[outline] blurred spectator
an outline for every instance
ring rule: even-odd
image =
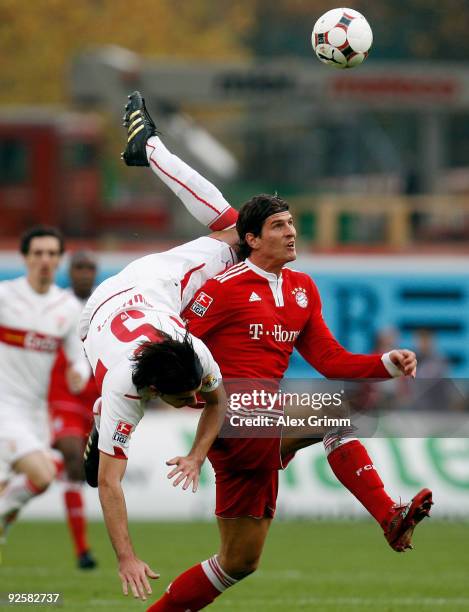
[[[370,401],[370,404],[373,410],[393,411],[401,409],[407,406],[410,397],[409,384],[409,380],[400,377],[371,384],[373,391]],[[389,326],[377,331],[372,353],[385,353],[400,345],[399,331],[396,327]]]
[[[415,351],[417,355],[418,362],[417,377],[429,379],[441,379],[448,375],[448,363],[446,359],[437,349],[434,340],[434,335],[430,330],[422,328],[416,332],[416,346]]]
[[[414,387],[411,408],[415,410],[438,411],[439,413],[458,412],[467,409],[466,403],[467,391],[462,391],[449,376],[449,365],[445,356],[439,352],[436,346],[434,336],[431,330],[423,328],[416,332],[415,341],[415,349],[418,361],[417,378],[422,381]]]

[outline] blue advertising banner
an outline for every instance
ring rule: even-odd
[[[449,256],[378,256],[371,254],[344,256],[301,256],[292,267],[305,272],[313,278],[321,293],[324,317],[332,331],[344,346],[353,352],[369,352],[374,350],[378,334],[384,330],[394,329],[398,346],[412,348],[416,347],[416,331],[423,328],[431,333],[436,350],[448,362],[447,376],[469,378],[469,257]],[[99,282],[117,272],[139,254],[121,253],[99,257]],[[21,258],[15,253],[2,253],[0,257],[0,280],[17,276],[22,274]],[[311,376],[313,371],[296,352],[292,358],[288,376],[293,377]],[[67,285],[66,265],[59,271],[58,282],[62,287]]]

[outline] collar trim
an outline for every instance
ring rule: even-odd
[[[277,282],[282,279],[282,271],[278,277],[275,273],[268,272],[264,270],[256,265],[248,258],[246,258],[245,262],[248,267],[255,273],[264,278],[270,282]]]

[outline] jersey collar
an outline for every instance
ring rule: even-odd
[[[276,282],[282,279],[282,273],[281,271],[279,277],[274,273],[268,272],[264,270],[256,265],[248,258],[245,261],[246,265],[255,273],[271,282]]]

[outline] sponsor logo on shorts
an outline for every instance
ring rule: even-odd
[[[191,311],[195,313],[198,316],[203,317],[213,301],[213,298],[203,292],[200,292],[194,301],[191,307]]]
[[[121,444],[126,444],[130,436],[133,426],[133,425],[123,421],[119,421],[113,436],[113,440]]]

